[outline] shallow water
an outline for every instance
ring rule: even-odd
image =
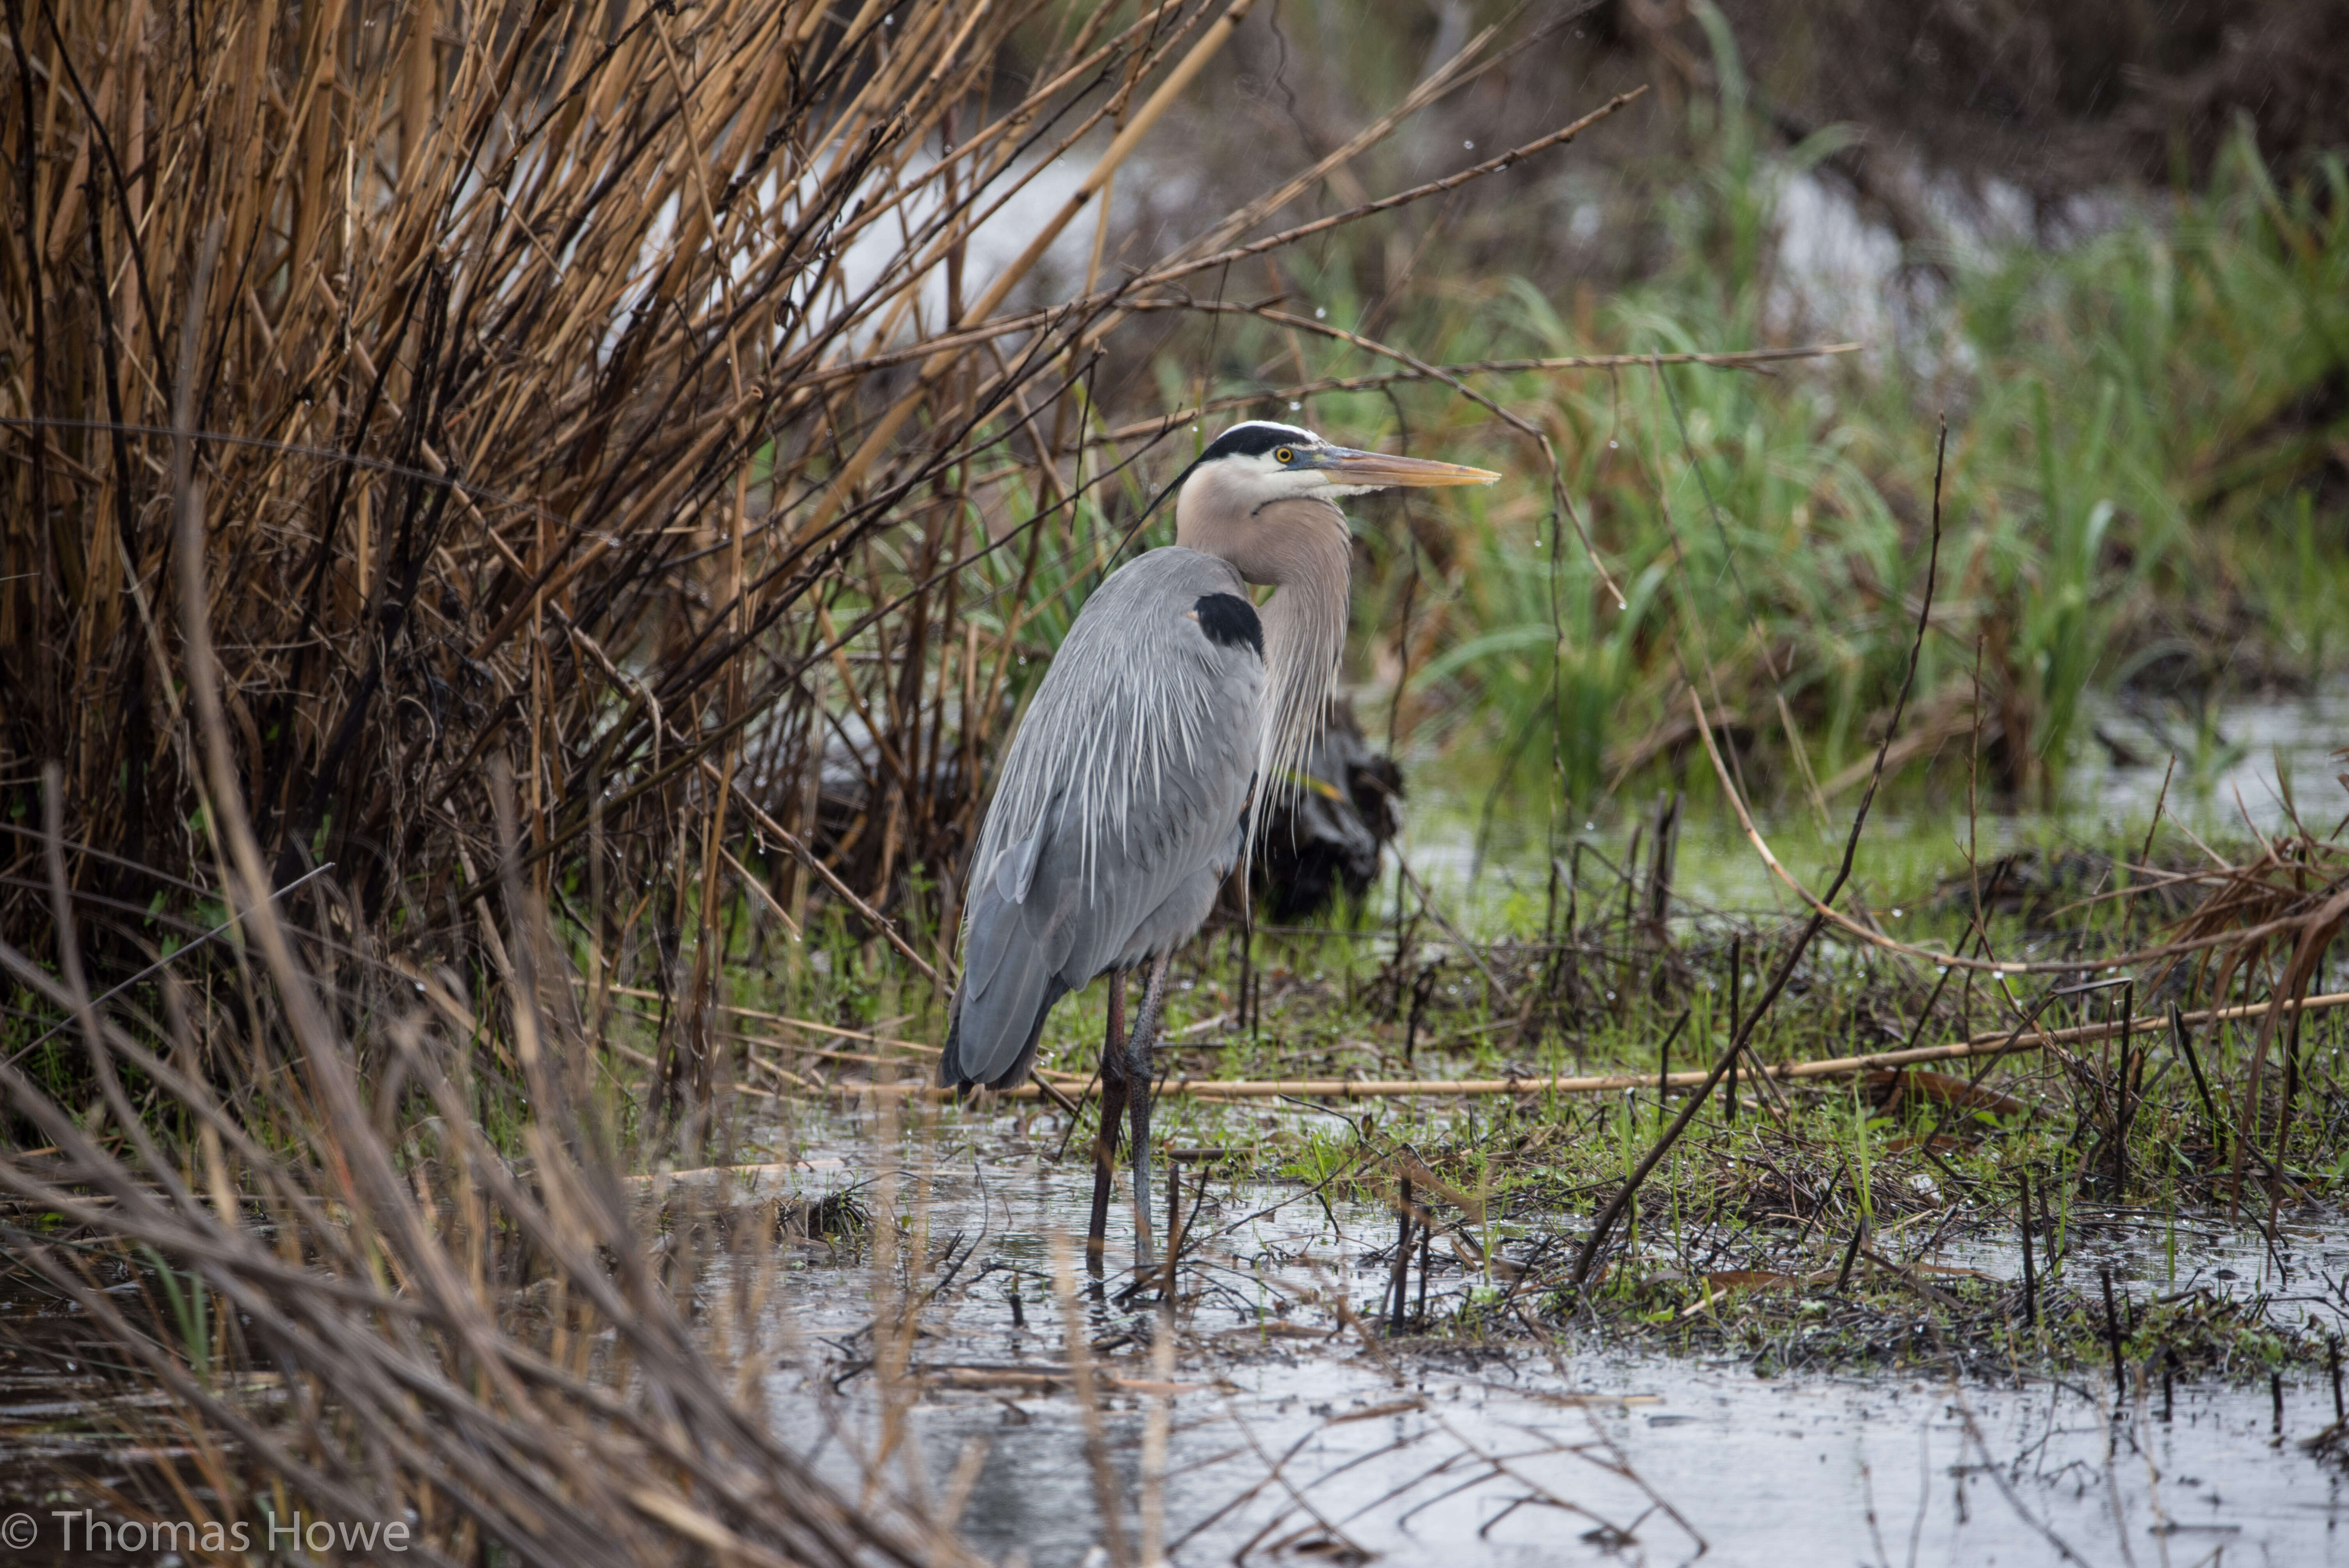
[[[1393,1220],[1377,1209],[1321,1203],[1300,1186],[1213,1183],[1195,1233],[1218,1233],[1184,1278],[1165,1508],[1174,1562],[1380,1560],[1503,1564],[1584,1561],[1886,1563],[2349,1563],[2344,1474],[2297,1443],[2333,1418],[2323,1380],[2287,1379],[2280,1443],[2265,1377],[2178,1381],[2166,1420],[2158,1377],[2116,1415],[2110,1375],[1988,1383],[1930,1373],[1758,1376],[1745,1358],[1624,1354],[1573,1340],[1388,1344],[1339,1320],[1377,1312]],[[968,1247],[953,1284],[928,1305],[901,1392],[934,1493],[974,1441],[985,1455],[963,1523],[974,1546],[994,1558],[1019,1550],[1039,1568],[1087,1563],[1102,1538],[1080,1410],[1063,1380],[1014,1385],[1005,1368],[1065,1367],[1069,1349],[1049,1279],[1055,1235],[1082,1233],[1091,1184],[1079,1159],[1053,1167],[997,1125],[980,1123],[980,1159],[965,1150],[905,1187],[900,1206],[927,1234],[927,1282]],[[869,1369],[870,1268],[808,1245],[777,1306],[799,1336],[767,1387],[782,1429],[814,1443],[837,1480],[860,1485],[884,1391]],[[2235,1296],[2264,1295],[2271,1319],[2310,1312],[2338,1326],[2349,1230],[2296,1228],[2279,1253],[2199,1214],[2178,1223],[2174,1279],[2163,1222],[2090,1221],[2068,1269],[2111,1267],[2132,1299],[2199,1284]],[[1102,1375],[1149,1383],[1153,1309],[1116,1305],[1114,1272],[1108,1301],[1084,1303]],[[1149,1395],[1112,1390],[1102,1417],[1112,1467],[1133,1519]],[[871,1161],[871,1143],[849,1139],[793,1182],[808,1195]],[[1937,1252],[1931,1261],[2009,1272],[2013,1254],[1982,1245]],[[1112,1265],[1131,1260],[1130,1213],[1119,1205],[1110,1229]],[[1014,1325],[1007,1271],[1017,1270],[1025,1326]]]
[[[2333,754],[2349,745],[2349,684],[2338,684],[2298,696],[2230,701],[2212,715],[2209,733],[2202,734],[2194,717],[2140,705],[2127,707],[2107,701],[2088,705],[2085,720],[2135,754],[2134,763],[2116,762],[2099,744],[2066,780],[2066,803],[2117,827],[2147,821],[2160,794],[2171,751],[2179,753],[2166,807],[2195,827],[2240,832],[2245,817],[2265,832],[2284,830],[2296,810],[2303,826],[2322,838],[2349,813],[2349,794],[2337,779],[2349,764]]]
[[[2137,1385],[2116,1412],[2109,1373],[1956,1378],[1934,1367],[1758,1374],[1750,1355],[1629,1352],[1592,1336],[1384,1339],[1346,1322],[1377,1315],[1394,1221],[1379,1207],[1321,1201],[1299,1182],[1208,1179],[1185,1170],[1185,1210],[1196,1202],[1175,1350],[1164,1511],[1176,1564],[1376,1560],[1459,1568],[1575,1562],[1930,1564],[2058,1562],[2144,1565],[2349,1563],[2344,1470],[2300,1446],[2333,1418],[2333,1394],[2321,1375],[2287,1377],[2280,1424],[2263,1369]],[[896,1194],[912,1288],[929,1293],[907,1369],[886,1382],[870,1367],[875,1272],[864,1248],[792,1242],[764,1323],[773,1354],[763,1388],[776,1429],[854,1496],[862,1493],[885,1402],[901,1408],[932,1500],[968,1453],[980,1465],[960,1524],[989,1560],[1063,1568],[1093,1563],[1102,1537],[1081,1411],[1067,1383],[1070,1346],[1050,1285],[1057,1239],[1082,1233],[1092,1188],[1081,1152],[1053,1165],[1059,1126],[1003,1114],[948,1116],[933,1138],[905,1140]],[[2128,1303],[2194,1289],[2253,1303],[2267,1323],[2340,1333],[2349,1298],[2349,1222],[2285,1220],[2274,1245],[2214,1214],[2078,1210],[2065,1269],[2075,1286],[2108,1268]],[[0,1367],[0,1450],[119,1473],[152,1459],[88,1375]],[[803,1159],[753,1183],[680,1181],[661,1195],[675,1212],[781,1193],[812,1199],[852,1186],[881,1208],[874,1119],[842,1114],[802,1123]],[[1113,1271],[1106,1300],[1078,1299],[1101,1377],[1154,1387],[1148,1295],[1121,1305]],[[1153,1391],[1111,1383],[1101,1406],[1107,1461],[1130,1528],[1139,1505]],[[1914,1260],[1890,1224],[1879,1243],[1897,1257],[2012,1276],[2015,1255],[1991,1237],[1951,1243]],[[711,1260],[699,1299],[706,1316],[773,1255],[750,1245]],[[47,1315],[57,1356],[100,1355],[76,1315]],[[1427,1299],[1434,1319],[1483,1282],[1456,1268],[1437,1274]],[[1108,1254],[1114,1271],[1133,1257],[1131,1212],[1113,1206]],[[1713,1310],[1732,1325],[1755,1298],[1723,1295]],[[1492,1232],[1523,1239],[1547,1222],[1522,1217]],[[892,1491],[910,1486],[902,1461],[882,1474]]]

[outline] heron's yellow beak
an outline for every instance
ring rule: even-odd
[[[1504,476],[1497,472],[1450,463],[1344,449],[1330,449],[1318,454],[1315,466],[1329,473],[1336,484],[1364,489],[1399,487],[1422,488],[1453,487],[1493,483]]]

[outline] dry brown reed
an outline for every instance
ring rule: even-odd
[[[654,1099],[690,1145],[709,1141],[731,1055],[717,1022],[712,932],[738,882],[785,924],[829,896],[940,984],[954,862],[1037,635],[1030,617],[1123,546],[1151,439],[1112,429],[1087,386],[1110,332],[1141,308],[1184,307],[1183,280],[1506,168],[1507,158],[1284,231],[1285,208],[1508,53],[1487,30],[1345,146],[1138,269],[1102,271],[1111,181],[1251,9],[1252,0],[1168,0],[1136,6],[731,0],[686,6],[543,0],[472,13],[436,0],[336,7],[6,0],[0,77],[0,948],[23,1037],[62,1019],[77,1054],[0,1066],[1,1173],[6,1246],[169,1404],[149,1500],[224,1522],[296,1506],[348,1521],[412,1519],[424,1560],[584,1563],[961,1562],[949,1525],[973,1480],[959,1470],[936,1511],[919,1483],[842,1496],[771,1432],[758,1394],[774,1259],[703,1294],[706,1227],[663,1222],[623,1168],[607,1009],[622,981],[649,978],[665,1005]],[[1052,245],[1091,205],[1100,215],[1081,285]],[[883,1314],[875,1349],[910,1346],[911,1319]],[[1052,169],[1105,141],[1073,191]],[[1388,352],[1410,379],[1457,376]],[[1562,145],[1621,98],[1540,139]],[[157,1293],[205,1309],[175,1326]],[[947,883],[924,911],[916,867]]]
[[[192,1064],[204,1057],[177,983],[164,1052],[93,1009],[78,959],[54,769],[46,848],[66,970],[61,980],[4,943],[0,966],[76,1019],[119,1133],[101,1136],[14,1067],[0,1066],[0,1095],[48,1146],[0,1158],[5,1252],[87,1315],[88,1330],[129,1363],[122,1380],[166,1398],[138,1483],[111,1480],[98,1489],[123,1513],[262,1532],[289,1514],[362,1528],[408,1521],[419,1560],[477,1563],[493,1540],[515,1560],[550,1566],[719,1559],[775,1565],[966,1560],[916,1510],[850,1504],[771,1432],[746,1369],[763,1367],[773,1255],[691,1321],[696,1270],[689,1229],[656,1246],[650,1213],[616,1181],[609,1115],[590,1084],[590,1049],[574,1009],[540,1009],[537,979],[556,958],[519,871],[512,790],[502,776],[491,788],[503,827],[498,883],[507,976],[500,1045],[526,1079],[535,1113],[520,1160],[500,1152],[475,1125],[469,1081],[479,1024],[436,982],[387,1027],[393,1078],[428,1098],[438,1114],[396,1126],[362,1093],[353,1043],[336,1034],[288,929],[265,900],[240,901],[256,960],[257,1023],[297,1066],[297,1083],[265,1098],[219,1095]],[[122,1088],[126,1071],[172,1095],[197,1126],[186,1152],[158,1142]],[[241,888],[261,887],[259,846],[232,793],[222,793],[222,829]],[[232,749],[219,704],[198,694],[217,779],[224,782]]]
[[[834,898],[943,985],[957,861],[1051,591],[1113,562],[1145,437],[1111,428],[1087,389],[1109,334],[1138,311],[1192,308],[1184,281],[1510,167],[1612,112],[1620,98],[1502,157],[1283,231],[1274,220],[1340,168],[1528,44],[1486,29],[1345,144],[1142,266],[1102,272],[1109,192],[1116,171],[1246,17],[1254,0],[1068,7],[730,0],[680,8],[548,0],[472,15],[434,0],[331,8],[14,0],[0,83],[0,147],[13,217],[0,252],[0,816],[16,834],[0,873],[0,934],[50,959],[36,822],[40,767],[63,767],[68,886],[90,913],[90,973],[102,983],[140,969],[219,897],[220,839],[196,760],[171,546],[174,472],[204,488],[203,556],[234,770],[274,883],[331,863],[300,913],[353,947],[390,934],[408,965],[493,974],[488,762],[513,769],[523,876],[583,934],[595,978],[642,953],[671,1004],[656,1099],[698,1136],[716,1090],[710,937],[736,882],[757,879],[776,919]],[[1098,212],[1081,284],[1052,246]],[[1456,373],[1364,339],[1408,377],[1462,385]],[[1075,188],[1051,172],[1108,139]]]

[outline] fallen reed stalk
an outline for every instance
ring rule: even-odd
[[[1663,1085],[1673,1091],[1708,1088],[1718,1081],[1711,1071],[1463,1079],[1221,1079],[1168,1076],[1154,1092],[1207,1099],[1249,1099],[1289,1097],[1352,1099],[1614,1094]],[[2120,1037],[2126,1029],[2158,1028],[2158,1016],[2032,1031],[1994,1031],[1945,1045],[1806,1061],[1761,1064],[1749,1059],[1742,1071],[1780,1082],[1843,1077],[1928,1063],[2020,1054]],[[853,1096],[918,1096],[936,1099],[961,1098],[928,1084],[856,1084],[833,1085],[832,1092]],[[2262,1002],[2183,1013],[2183,1021],[2191,1024],[2250,1019],[2266,1015],[2272,1004]],[[2286,1005],[2286,1011],[2323,1011],[2349,1006],[2349,991],[2307,997]],[[1015,1100],[1043,1098],[1033,1084],[1002,1091],[988,1091],[988,1098]]]

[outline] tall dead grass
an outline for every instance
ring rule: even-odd
[[[222,892],[249,945],[243,995],[260,1081],[217,1092],[186,985],[166,971],[161,1038],[143,1038],[100,1012],[88,983],[67,864],[63,769],[44,769],[42,834],[58,974],[0,941],[0,968],[73,1021],[104,1107],[78,1118],[11,1062],[0,1063],[0,1096],[47,1143],[0,1154],[0,1230],[9,1257],[81,1312],[138,1405],[161,1406],[135,1480],[76,1480],[132,1522],[191,1528],[190,1552],[228,1561],[257,1538],[274,1560],[290,1514],[296,1553],[354,1561],[398,1528],[390,1553],[449,1563],[508,1559],[558,1567],[701,1560],[819,1564],[969,1561],[947,1531],[882,1491],[852,1504],[777,1438],[760,1400],[779,1217],[768,1207],[761,1264],[705,1302],[689,1239],[661,1255],[651,1214],[626,1194],[594,1051],[560,973],[541,903],[525,888],[513,779],[502,757],[487,768],[498,858],[483,931],[500,958],[499,1015],[482,1019],[435,976],[402,1006],[381,1008],[376,1040],[351,1039],[272,892],[272,872],[247,805],[207,615],[205,489],[181,439],[171,481],[171,550],[191,738],[222,852]],[[524,1084],[531,1113],[517,1157],[482,1130],[469,1081],[483,1046]],[[184,1141],[159,1139],[124,1086],[128,1076],[169,1098],[191,1128]],[[431,1113],[401,1115],[412,1095]]]
[[[103,1480],[53,1448],[53,1473],[18,1477],[45,1497],[98,1502],[115,1522],[191,1530],[190,1557],[243,1562],[242,1551],[192,1550],[200,1542],[265,1543],[262,1560],[286,1560],[280,1534],[296,1529],[295,1560],[501,1561],[568,1567],[704,1561],[830,1565],[974,1561],[917,1501],[885,1488],[854,1502],[820,1477],[769,1422],[759,1389],[777,1350],[775,1204],[758,1212],[769,1237],[727,1289],[710,1289],[691,1239],[656,1235],[661,1218],[622,1183],[576,1011],[539,1006],[537,981],[555,954],[517,869],[512,789],[501,766],[494,787],[503,824],[499,905],[512,965],[500,995],[506,1016],[481,1021],[438,983],[377,1042],[389,1098],[364,1084],[359,1043],[346,1038],[269,900],[240,898],[257,961],[255,1028],[297,1066],[298,1087],[260,1097],[218,1094],[192,1065],[206,1056],[177,981],[162,1050],[96,1011],[78,959],[53,769],[46,857],[61,936],[62,980],[1,943],[0,965],[74,1018],[118,1132],[101,1136],[13,1066],[0,1065],[0,1096],[48,1142],[0,1157],[0,1253],[68,1308],[110,1364],[64,1383],[97,1427],[124,1421],[136,1452],[111,1449]],[[527,1083],[533,1112],[520,1160],[500,1152],[471,1115],[471,1051],[486,1032]],[[194,1124],[185,1149],[150,1136],[125,1080],[160,1086]],[[262,887],[263,858],[241,809],[222,813],[238,889]],[[216,700],[208,707],[214,774],[226,786],[233,747]],[[33,1323],[0,1325],[33,1355],[20,1367],[57,1359]],[[404,1089],[433,1107],[414,1120],[388,1114]],[[351,1543],[404,1526],[388,1558]]]
[[[944,965],[902,893],[952,866],[1041,614],[1121,547],[1125,469],[1149,438],[1105,440],[1086,385],[1108,333],[1138,308],[1184,308],[1183,281],[1506,166],[1504,160],[1276,233],[1271,220],[1416,111],[1506,56],[1486,32],[1346,145],[1138,269],[1101,265],[1114,175],[1250,11],[1253,0],[1113,6],[734,0],[680,6],[529,0],[480,13],[439,0],[308,6],[6,0],[0,147],[9,192],[0,274],[0,957],[13,991],[0,1030],[0,1235],[119,1359],[128,1389],[169,1411],[149,1506],[226,1521],[298,1504],[346,1520],[411,1518],[428,1557],[548,1563],[959,1561],[962,1551],[918,1509],[838,1496],[770,1432],[756,1393],[768,1271],[697,1304],[689,1262],[662,1262],[619,1184],[623,1111],[595,1011],[618,957],[636,952],[672,1002],[654,1099],[688,1141],[709,1133],[723,1066],[709,1022],[715,923],[742,888],[793,920],[814,886],[936,977]],[[827,753],[854,777],[828,799]],[[951,929],[950,885],[926,929]]]
[[[522,875],[587,934],[592,964],[640,951],[678,1004],[657,1098],[692,1119],[710,1102],[709,934],[740,882],[789,918],[814,886],[937,976],[936,940],[890,919],[908,887],[936,887],[919,929],[952,930],[953,879],[988,751],[1024,682],[1034,602],[1113,561],[1136,439],[1102,446],[1087,386],[1106,335],[1138,308],[1185,308],[1183,280],[1489,171],[1491,164],[1278,234],[1269,219],[1509,51],[1487,31],[1340,149],[1137,269],[1102,267],[1114,176],[1250,11],[1254,0],[1100,6],[731,0],[679,7],[535,0],[480,12],[433,0],[333,7],[16,0],[0,82],[0,147],[13,215],[0,254],[0,795],[10,830],[0,934],[53,959],[36,843],[39,769],[62,768],[67,884],[88,915],[95,980],[140,972],[220,914],[222,842],[191,738],[171,525],[174,473],[203,491],[202,552],[234,772],[276,885],[331,864],[301,895],[306,924],[356,947],[491,974],[489,763],[513,770]],[[826,753],[849,779],[825,798]]]
[[[680,10],[538,4],[467,21],[430,1],[337,11],[231,5],[202,12],[123,3],[11,12],[16,55],[4,134],[22,229],[6,258],[10,502],[0,635],[11,651],[7,778],[20,821],[38,761],[65,765],[73,841],[146,864],[185,866],[212,859],[189,759],[166,546],[170,437],[188,431],[210,500],[205,540],[229,716],[260,836],[279,870],[331,860],[363,925],[398,913],[431,923],[488,856],[483,762],[504,754],[517,770],[527,857],[539,868],[587,838],[593,804],[637,871],[668,865],[720,790],[759,726],[780,777],[813,744],[825,612],[910,494],[962,491],[981,421],[1067,366],[1075,322],[1064,315],[963,333],[962,265],[977,223],[1188,45],[1208,12],[1164,7],[1121,32],[1102,9],[1042,54],[1033,92],[999,87],[1034,8],[726,4]],[[892,381],[943,342],[928,428],[845,477],[837,470]],[[911,542],[916,572],[967,548],[968,529],[932,506]],[[920,756],[920,720],[908,714],[895,754]]]

